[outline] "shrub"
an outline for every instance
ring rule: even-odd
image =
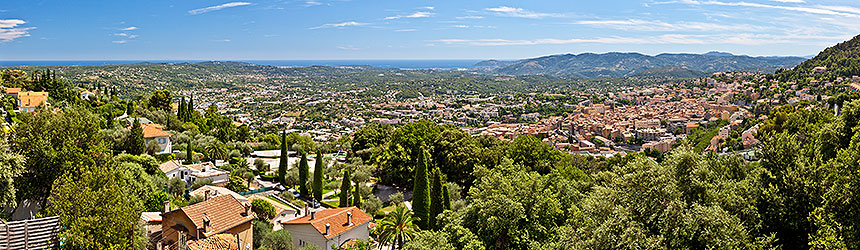
[[[392,205],[398,205],[402,204],[404,200],[404,196],[403,193],[399,192],[392,194],[389,197],[389,203]]]
[[[251,202],[251,207],[252,211],[256,214],[258,218],[265,220],[270,220],[276,216],[275,208],[268,202],[262,199],[256,199]]]

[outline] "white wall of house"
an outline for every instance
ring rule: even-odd
[[[300,225],[286,224],[288,225],[283,225],[285,230],[289,231],[293,239],[293,244],[297,249],[304,245],[311,244],[315,245],[322,249],[331,250],[330,245],[326,245],[326,240],[312,225],[308,224],[298,224]]]
[[[172,144],[168,135],[163,137],[158,137],[146,139],[145,144],[146,145],[148,145],[151,140],[156,140],[156,141],[159,145],[161,149],[157,154],[170,153],[172,152]]]
[[[361,224],[333,238],[329,239],[328,244],[328,249],[333,249],[329,247],[333,244],[339,246],[344,243],[350,240],[357,239],[370,239],[369,235],[368,224],[370,222],[366,222]]]
[[[314,244],[321,248],[319,249],[331,250],[336,249],[331,247],[333,245],[338,246],[352,239],[370,239],[368,227],[369,222],[366,222],[330,239],[327,239],[312,226],[310,224],[292,225],[284,225],[284,230],[288,230],[291,234],[293,238],[294,247],[299,248],[306,244]]]

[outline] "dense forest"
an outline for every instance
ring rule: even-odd
[[[791,70],[778,71],[775,77],[782,82],[798,82],[807,83],[812,80],[834,81],[839,77],[848,78],[855,76],[860,75],[860,34],[852,39],[838,44],[824,50],[814,57],[801,63]],[[812,70],[816,67],[826,67],[827,71],[821,74],[812,75]]]
[[[443,179],[465,186],[461,203],[437,215],[428,229],[415,234],[406,249],[706,249],[713,248],[738,249],[859,249],[860,232],[857,228],[858,203],[860,140],[860,100],[850,99],[844,103],[844,114],[835,118],[827,107],[808,104],[781,107],[765,122],[759,135],[764,142],[759,161],[749,162],[739,156],[695,153],[690,145],[682,145],[666,154],[661,163],[640,153],[604,158],[569,155],[553,149],[533,136],[521,136],[509,143],[490,137],[470,137],[456,129],[424,122],[410,124],[396,129],[382,125],[366,127],[353,137],[353,151],[378,167],[384,183],[407,186],[415,182],[413,168],[422,165],[420,156],[426,149],[429,172],[438,169]]]

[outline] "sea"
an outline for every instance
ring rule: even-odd
[[[222,60],[229,61],[244,62],[259,65],[264,65],[288,67],[327,66],[350,66],[363,65],[384,68],[415,69],[447,69],[470,68],[482,60]],[[86,60],[70,61],[55,60],[53,61],[0,61],[0,67],[31,66],[74,66],[97,65],[110,65],[142,63],[146,62],[151,63],[186,63],[205,62],[202,60],[100,60]]]

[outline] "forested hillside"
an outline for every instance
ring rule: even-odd
[[[826,49],[813,58],[803,62],[793,69],[779,72],[776,74],[776,78],[783,82],[789,82],[793,81],[800,82],[808,82],[813,79],[831,81],[835,80],[839,77],[848,77],[860,75],[860,34],[852,39],[838,44],[832,47]],[[814,67],[827,67],[826,72],[813,75],[812,72]]]
[[[589,78],[604,77],[622,77],[640,74],[647,74],[653,76],[667,76],[660,71],[647,71],[652,68],[673,67],[709,73],[731,71],[749,71],[772,72],[780,68],[791,68],[805,59],[798,57],[759,57],[741,56],[724,53],[690,54],[661,54],[654,56],[645,55],[637,53],[623,53],[613,52],[602,54],[585,53],[576,55],[570,54],[548,56],[511,62],[484,62],[477,64],[483,66],[499,66],[489,71],[499,74],[522,75],[532,75],[536,74],[547,75]]]

